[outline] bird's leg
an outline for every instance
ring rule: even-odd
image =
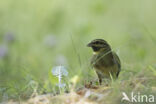
[[[102,83],[102,79],[100,77],[99,80],[100,86]]]
[[[102,85],[102,79],[101,75],[97,73],[99,81],[99,84]]]

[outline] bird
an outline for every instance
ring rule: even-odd
[[[110,45],[103,39],[96,39],[92,40],[89,44],[88,42],[87,46],[92,48],[93,52],[93,54],[90,62],[91,66],[95,69],[95,71],[98,77],[98,80],[101,86],[102,83],[102,79],[106,78],[109,79],[117,79],[121,70],[121,63],[119,58],[117,54],[113,51],[112,50]]]

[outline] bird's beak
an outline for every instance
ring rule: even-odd
[[[88,43],[90,44],[87,44],[87,47],[92,47],[92,43]]]

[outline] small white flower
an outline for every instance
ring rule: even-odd
[[[67,76],[68,74],[68,73],[65,67],[63,66],[57,66],[52,69],[52,74],[56,76],[61,76],[59,75],[63,76]]]
[[[64,76],[68,76],[68,72],[64,66],[57,66],[52,69],[52,74],[57,77],[58,77],[59,82],[58,82],[57,86],[59,86],[59,88],[65,87],[66,84],[62,83],[61,82],[61,81],[63,77]]]

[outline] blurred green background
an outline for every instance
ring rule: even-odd
[[[69,74],[68,78],[70,79],[77,75],[80,80],[78,86],[82,86],[84,79],[89,80],[96,77],[94,71],[89,66],[89,61],[93,51],[85,45],[92,40],[98,38],[106,39],[111,45],[113,50],[117,52],[122,62],[122,69],[121,78],[122,80],[131,78],[135,73],[140,72],[150,66],[153,70],[153,72],[148,74],[156,73],[156,59],[156,34],[156,0],[95,0],[97,1],[85,0],[82,1],[78,0],[13,0],[1,0],[0,3],[0,96],[1,100],[7,98],[19,98],[17,97],[28,98],[32,93],[34,89],[28,86],[33,81],[39,85],[38,89],[38,93],[46,93],[53,92],[53,90],[49,80],[49,73],[52,67],[59,65],[63,65],[67,67]],[[132,74],[124,74],[126,69],[135,72]]]

